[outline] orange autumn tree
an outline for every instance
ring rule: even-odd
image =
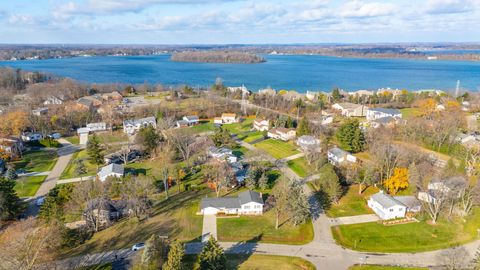
[[[426,99],[418,100],[415,104],[418,108],[420,112],[421,116],[422,114],[423,116],[432,114],[436,110],[437,102],[432,98],[428,98]]]
[[[25,111],[19,110],[15,111],[12,111],[8,112],[0,117],[0,135],[3,136],[9,136],[16,135],[16,136],[20,135],[22,131],[24,131],[27,126],[27,118],[28,114]]]
[[[406,168],[395,168],[392,176],[384,181],[384,185],[385,187],[389,192],[389,193],[394,195],[400,190],[402,190],[408,188],[409,184],[408,179],[408,169]]]

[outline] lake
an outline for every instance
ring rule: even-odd
[[[8,66],[33,71],[41,71],[86,82],[107,83],[111,82],[132,83],[161,83],[167,85],[187,84],[193,86],[211,86],[218,77],[222,78],[225,84],[229,86],[239,86],[243,84],[250,90],[255,91],[269,86],[277,90],[284,89],[302,92],[309,90],[316,91],[320,90],[329,91],[334,87],[338,87],[350,91],[362,89],[375,89],[386,87],[414,90],[423,89],[438,89],[449,90],[455,88],[458,79],[461,83],[461,88],[471,90],[480,90],[480,62],[466,61],[439,61],[396,59],[366,59],[330,57],[314,55],[264,55],[268,62],[256,64],[232,64],[172,62],[169,55],[154,55],[150,56],[118,56],[96,57],[80,57],[60,59],[9,61],[0,61],[0,66]]]

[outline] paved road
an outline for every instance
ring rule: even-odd
[[[29,204],[26,213],[27,216],[34,216],[38,215],[39,207],[35,203],[36,199],[43,196],[47,195],[50,190],[54,188],[62,173],[65,169],[70,161],[74,153],[78,148],[66,140],[64,139],[59,139],[59,141],[63,146],[57,150],[58,158],[56,163],[52,170],[49,173],[45,180],[36,192],[35,196],[29,199]]]
[[[332,218],[331,221],[332,226],[339,225],[344,225],[361,223],[374,222],[380,220],[378,216],[374,214],[365,214],[367,215],[348,216],[346,217]]]
[[[211,238],[209,237],[213,237],[218,240],[217,235],[217,219],[215,215],[204,215],[203,218],[202,237],[202,242],[206,242]]]

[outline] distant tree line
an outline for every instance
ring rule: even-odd
[[[183,52],[174,53],[171,57],[171,61],[188,62],[196,62],[219,63],[258,63],[265,62],[265,59],[257,55],[249,53],[244,52],[224,51],[187,51]]]

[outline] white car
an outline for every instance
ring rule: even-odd
[[[145,245],[144,243],[138,243],[134,245],[133,245],[131,249],[133,251],[137,251],[142,249],[146,246]]]
[[[45,197],[39,197],[36,201],[36,206],[40,206],[39,207],[43,205],[45,202]]]

